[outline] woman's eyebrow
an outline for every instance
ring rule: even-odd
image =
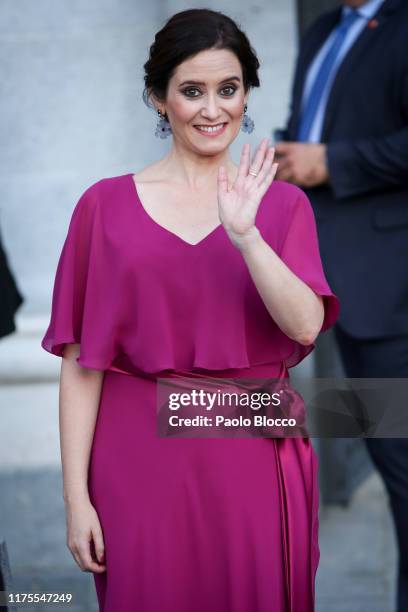
[[[191,80],[187,80],[182,82],[179,86],[182,86],[187,84],[200,85],[204,85],[207,83]],[[220,81],[220,83],[223,83],[229,81],[236,81],[240,82],[242,80],[237,76],[233,75]]]

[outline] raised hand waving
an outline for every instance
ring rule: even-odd
[[[220,166],[218,174],[218,195],[219,217],[229,237],[235,246],[239,248],[249,239],[258,232],[255,223],[256,216],[261,200],[274,179],[279,164],[273,162],[275,151],[273,147],[268,147],[268,139],[264,138],[259,145],[251,163],[250,160],[250,144],[245,144],[242,150],[238,173],[232,185],[228,185],[228,178],[225,166]]]

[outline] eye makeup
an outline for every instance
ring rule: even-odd
[[[232,85],[225,85],[220,89],[220,93],[221,92],[225,90],[229,90],[232,92],[228,94],[222,94],[224,98],[225,97],[232,97],[237,90],[239,88],[234,85],[230,84]],[[186,97],[190,98],[194,98],[199,97],[199,96],[195,94],[191,95],[187,92],[194,91],[199,91],[199,88],[195,86],[190,86],[188,87],[183,88],[185,89],[181,89],[181,91]]]

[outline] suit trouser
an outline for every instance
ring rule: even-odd
[[[382,477],[389,495],[390,505],[394,522],[398,544],[399,560],[397,594],[397,612],[408,612],[408,439],[402,438],[365,438],[370,456]],[[334,330],[337,343],[345,372],[348,378],[408,378],[408,335],[375,339],[358,339],[347,334],[336,324]],[[408,413],[408,397],[407,405],[399,407]]]

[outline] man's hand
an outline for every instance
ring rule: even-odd
[[[313,187],[329,182],[329,175],[326,163],[326,145],[319,143],[281,142],[275,144],[276,159],[279,163],[276,179],[294,183],[303,187]]]

